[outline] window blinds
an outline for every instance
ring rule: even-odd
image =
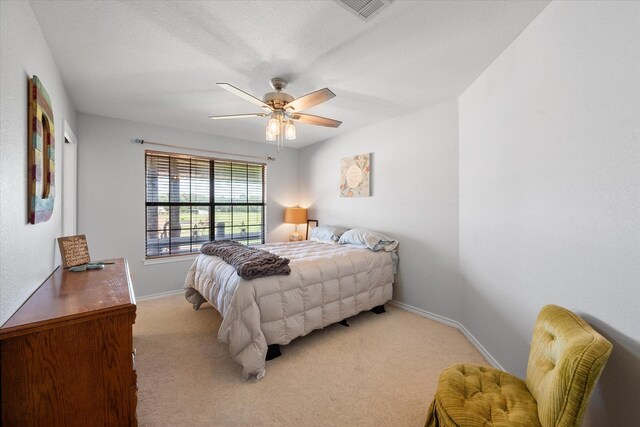
[[[146,205],[146,257],[153,257],[198,252],[203,243],[213,240],[231,239],[249,245],[263,244],[265,240],[265,212],[266,208],[265,189],[265,164],[260,164],[194,157],[177,154],[152,152],[145,153]]]

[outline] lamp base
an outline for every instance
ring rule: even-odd
[[[295,233],[290,234],[289,239],[292,242],[304,240],[301,234],[296,231]]]

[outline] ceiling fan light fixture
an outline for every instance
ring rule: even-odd
[[[269,126],[267,126],[266,129],[265,135],[266,141],[274,141],[276,140],[276,136],[272,133],[271,132]]]
[[[280,131],[280,121],[276,118],[271,118],[268,123],[268,129],[271,134],[275,136],[279,135]]]
[[[300,112],[332,99],[336,95],[326,87],[296,98],[283,91],[287,84],[287,80],[283,78],[273,78],[270,82],[274,92],[266,93],[261,100],[228,83],[216,83],[219,87],[263,109],[265,112],[257,113],[237,114],[209,116],[210,119],[234,119],[258,117],[269,117],[265,132],[265,140],[272,142],[277,142],[278,152],[282,152],[285,140],[291,141],[297,139],[297,131],[294,121],[305,124],[337,128],[343,122],[323,117]]]
[[[294,124],[290,121],[288,121],[285,127],[285,138],[288,140],[295,140],[296,138],[296,129]]]

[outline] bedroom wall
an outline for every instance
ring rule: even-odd
[[[61,185],[63,129],[65,120],[75,129],[76,113],[59,75],[56,65],[28,2],[1,2],[0,4],[0,92],[3,100],[0,106],[0,326],[4,323],[51,273],[59,262],[56,240],[62,231],[61,208]],[[27,224],[27,167],[28,79],[35,74],[40,78],[50,97],[54,114],[54,123],[56,146],[56,178],[54,211],[49,221],[35,225]]]
[[[567,307],[582,316],[612,341],[615,347],[595,392],[585,426],[636,426],[640,416],[637,400],[640,390],[640,74],[640,2],[552,2],[459,99],[460,119],[460,266],[463,279],[461,322],[507,370],[521,376],[525,373],[532,326],[541,306],[552,303]]]
[[[81,142],[78,155],[78,233],[86,234],[92,259],[127,257],[132,274],[135,293],[139,297],[153,295],[181,289],[193,257],[172,258],[174,262],[144,265],[145,238],[144,177],[144,150],[179,152],[211,157],[234,158],[230,156],[133,143],[135,138],[175,145],[244,154],[277,157],[275,162],[234,157],[238,160],[260,161],[267,164],[267,241],[286,241],[294,226],[282,223],[284,206],[295,206],[298,202],[298,153],[296,149],[286,148],[283,153],[277,153],[275,145],[257,143],[117,119],[80,113],[78,117],[78,138]]]
[[[321,224],[368,228],[382,232],[400,241],[399,252],[399,269],[394,288],[394,300],[456,320],[459,315],[459,302],[457,266],[458,240],[458,173],[457,169],[458,147],[458,111],[456,99],[417,112],[383,122],[300,150],[300,171],[301,205],[310,207],[309,216],[319,220]],[[339,166],[341,158],[367,152],[372,153],[371,197],[343,198],[339,197]]]

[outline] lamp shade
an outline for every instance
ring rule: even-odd
[[[305,208],[293,207],[285,208],[284,223],[297,224],[302,224],[307,222],[307,209]]]

